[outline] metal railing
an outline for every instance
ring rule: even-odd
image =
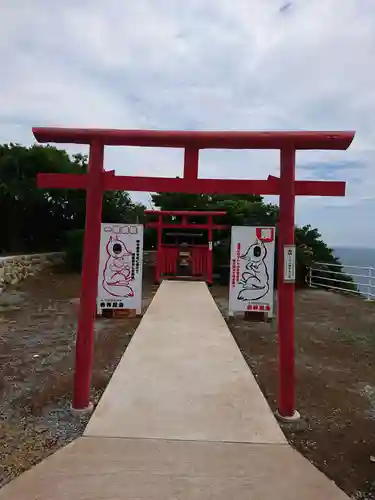
[[[309,287],[321,287],[330,290],[336,290],[357,295],[362,296],[368,301],[375,300],[375,268],[370,266],[356,266],[326,263],[320,262],[314,262],[309,270],[308,281]],[[346,284],[347,286],[341,285]]]

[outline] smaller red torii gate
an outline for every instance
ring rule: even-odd
[[[84,174],[66,174],[44,173],[38,174],[38,188],[65,188],[86,190],[86,213],[81,295],[76,345],[76,359],[73,408],[82,409],[89,407],[94,345],[94,321],[96,313],[96,302],[103,192],[107,190],[220,194],[243,194],[280,195],[280,217],[278,227],[278,302],[277,306],[279,353],[279,413],[282,417],[291,418],[295,415],[294,398],[295,369],[294,364],[294,282],[284,279],[284,250],[294,244],[295,218],[295,197],[299,195],[316,196],[345,196],[345,182],[333,181],[304,181],[295,179],[295,159],[297,150],[347,150],[356,134],[352,131],[256,131],[188,131],[85,129],[63,128],[38,128],[33,128],[34,137],[40,142],[85,144],[90,146],[88,172]],[[206,179],[198,177],[199,151],[203,149],[271,149],[280,151],[280,177],[269,176],[267,180],[251,179]],[[131,146],[177,148],[184,149],[184,178],[116,176],[113,171],[104,171],[104,146]]]
[[[166,275],[170,278],[177,277],[178,246],[164,244],[162,238],[164,229],[193,229],[206,230],[208,233],[208,240],[207,244],[201,245],[192,245],[190,250],[192,254],[192,277],[198,277],[212,284],[212,268],[213,230],[224,230],[229,229],[227,225],[213,223],[213,217],[223,216],[226,215],[226,211],[190,211],[144,210],[146,215],[157,216],[157,221],[152,221],[146,222],[145,227],[157,229],[157,251],[156,274],[156,282],[160,283],[161,278]],[[207,218],[207,222],[193,223],[188,220],[192,217],[203,217]],[[172,223],[163,221],[165,217],[180,217],[182,221]]]

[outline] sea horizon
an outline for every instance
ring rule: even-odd
[[[343,246],[337,246],[333,248],[334,254],[340,261],[343,266],[343,271],[351,276],[357,285],[359,290],[362,294],[367,295],[369,290],[369,282],[373,285],[370,292],[375,295],[375,248]],[[370,268],[374,268],[371,271],[371,281],[370,278]]]

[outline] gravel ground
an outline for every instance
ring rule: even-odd
[[[74,417],[70,410],[74,361],[74,350],[77,314],[76,299],[79,295],[80,276],[66,273],[55,268],[43,272],[4,292],[0,298],[0,487],[48,455],[82,434],[89,417]],[[95,353],[92,384],[92,402],[97,403],[139,323],[139,319],[100,319],[95,323]],[[144,290],[144,308],[148,306],[156,289],[146,283]]]
[[[296,403],[303,418],[296,424],[282,426],[289,442],[353,498],[359,500],[375,499],[375,371],[374,363],[375,345],[375,305],[358,299],[318,290],[298,291],[296,298]],[[52,269],[28,279],[0,296],[0,486],[80,435],[86,426],[88,417],[76,418],[70,411],[77,309],[75,300],[79,294],[80,276]],[[237,318],[228,324],[247,362],[251,368],[272,409],[277,409],[277,384],[278,380],[276,323],[256,323]],[[139,323],[139,319],[97,319],[95,327],[96,337],[92,389],[92,401],[97,403]],[[212,293],[224,316],[227,310],[227,288],[213,286]],[[144,287],[144,308],[147,308],[156,290],[146,275]]]
[[[368,303],[361,299],[320,290],[307,289],[296,292],[295,344],[296,348],[296,406],[303,418],[296,424],[282,424],[282,428],[289,442],[353,498],[359,500],[375,500],[375,303]],[[277,410],[278,376],[278,346],[276,320],[271,323],[245,321],[240,316],[227,323],[245,359],[255,375],[260,386],[272,409]],[[228,306],[227,289],[223,287],[213,287],[212,292],[219,308],[226,315]]]

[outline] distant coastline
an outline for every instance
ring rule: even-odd
[[[369,270],[365,269],[357,269],[353,266],[373,267],[372,274],[372,283],[375,287],[375,248],[338,247],[334,247],[334,255],[338,257],[343,267],[344,272],[352,276],[358,287],[358,288],[363,294],[367,293],[369,278],[368,279]],[[372,287],[372,293],[375,293],[375,289]],[[362,276],[355,276],[360,275]]]
[[[345,247],[334,247],[334,253],[336,257],[338,257],[343,265],[352,266],[370,266],[375,267],[375,248]]]

